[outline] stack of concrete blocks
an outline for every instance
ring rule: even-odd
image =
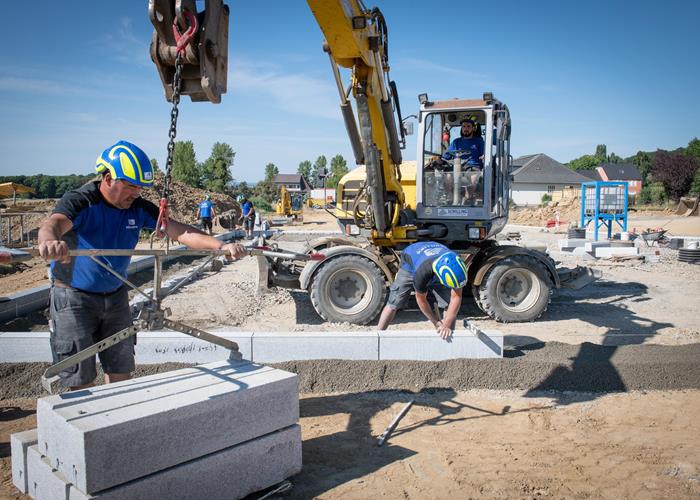
[[[624,242],[616,241],[614,245],[608,241],[591,241],[587,239],[577,238],[571,238],[567,239],[562,239],[558,240],[558,245],[559,251],[566,252],[570,252],[585,259],[590,259],[594,258],[599,259],[608,259],[614,256],[620,256],[639,255],[639,248],[635,246],[631,241],[627,246]]]
[[[280,482],[301,471],[301,433],[299,424],[298,378],[295,374],[249,362],[218,362],[43,398],[37,403],[37,429],[13,435],[11,440],[13,482],[18,489],[39,500],[178,498],[237,499]]]

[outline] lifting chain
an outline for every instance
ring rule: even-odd
[[[155,235],[166,238],[166,246],[169,242],[166,233],[168,221],[168,199],[175,144],[175,140],[177,133],[177,121],[179,112],[178,107],[180,99],[182,66],[183,53],[197,31],[197,21],[196,16],[187,11],[183,11],[184,16],[187,18],[189,25],[188,29],[183,33],[180,32],[176,18],[173,23],[173,32],[176,42],[176,50],[175,71],[172,85],[173,89],[172,100],[171,121],[169,131],[169,141],[167,147],[167,154],[165,176],[163,188],[161,196],[158,218]]]

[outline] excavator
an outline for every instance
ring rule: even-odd
[[[277,217],[272,220],[274,226],[279,218],[282,222],[280,223],[286,223],[290,221],[293,223],[299,223],[303,222],[303,214],[304,198],[303,193],[296,191],[291,191],[284,185],[280,185],[279,194],[276,206],[276,213]]]
[[[390,77],[388,30],[384,16],[378,8],[367,9],[361,0],[306,0],[324,36],[323,50],[327,54],[340,102],[340,109],[358,167],[341,180],[337,189],[337,217],[344,234],[310,241],[306,252],[324,254],[324,260],[296,260],[279,257],[258,256],[261,288],[275,286],[306,290],[317,313],[327,321],[366,324],[374,320],[386,302],[388,287],[398,270],[401,250],[411,243],[422,240],[439,241],[458,252],[469,268],[469,285],[477,305],[492,318],[504,322],[534,321],[546,311],[554,287],[581,288],[598,277],[588,268],[558,269],[548,254],[520,246],[497,242],[495,237],[507,224],[509,205],[511,116],[507,105],[488,92],[475,99],[430,100],[427,93],[419,95],[417,155],[415,162],[403,162],[402,153],[414,125],[402,117],[396,83]],[[150,53],[161,77],[167,99],[172,101],[175,88],[195,101],[219,102],[226,89],[228,8],[221,0],[205,0],[203,12],[197,12],[195,0],[149,0],[149,14],[155,28]],[[464,118],[473,121],[485,142],[482,169],[465,163],[459,151],[447,151]],[[178,63],[176,56],[179,36],[191,32],[191,40]],[[340,68],[349,69],[349,81],[343,82]]]

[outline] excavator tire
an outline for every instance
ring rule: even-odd
[[[480,310],[486,313],[488,311],[485,311],[480,299],[479,292],[479,287],[473,286],[472,287],[472,295],[477,306]]]
[[[483,311],[495,320],[506,323],[515,322],[530,322],[536,320],[545,312],[550,301],[551,291],[553,286],[546,267],[534,257],[527,255],[514,255],[497,262],[487,273],[478,289],[478,296],[477,303]]]
[[[320,267],[316,272],[310,286],[310,297],[315,310],[324,319],[331,322],[345,322],[364,325],[375,319],[384,305],[386,299],[387,289],[383,273],[376,264],[369,259],[358,255],[347,255],[334,258]]]

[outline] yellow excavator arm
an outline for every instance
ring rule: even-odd
[[[377,246],[390,246],[415,240],[412,234],[416,226],[399,226],[400,213],[405,203],[405,196],[400,183],[401,149],[405,143],[403,135],[396,85],[389,78],[387,25],[379,8],[367,9],[360,0],[308,0],[308,4],[325,37],[324,49],[328,54],[340,98],[341,111],[349,136],[356,162],[366,166],[367,178],[360,195],[366,202],[367,207],[361,224]],[[187,12],[194,14],[199,21],[197,31],[185,53],[183,73],[186,77],[181,93],[195,100],[220,101],[220,95],[226,91],[228,8],[221,0],[205,0],[205,10],[197,14],[195,0],[149,0],[149,13],[155,28],[151,49],[151,56],[159,71],[165,90],[166,98],[171,99],[175,60],[173,47],[176,41],[172,34],[172,27],[175,22],[183,33],[189,26]],[[348,84],[343,82],[339,67],[351,70]],[[357,121],[349,98],[351,94],[355,101]]]

